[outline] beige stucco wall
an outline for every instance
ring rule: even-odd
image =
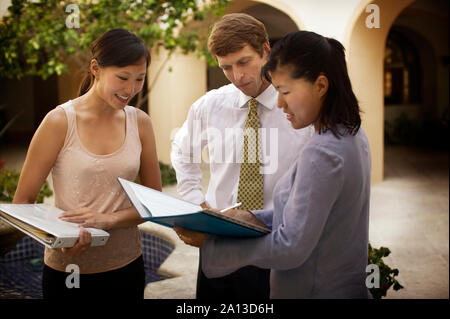
[[[0,19],[3,15],[7,14],[8,10],[8,8],[11,4],[11,0],[3,0],[1,1],[0,2]]]
[[[226,13],[232,13],[244,11],[247,8],[259,4],[265,4],[270,6],[286,14],[297,26],[300,30],[305,29],[302,19],[295,8],[296,0],[292,1],[286,0],[235,0],[231,2],[227,8]]]
[[[365,22],[368,15],[365,11],[365,5],[362,9],[353,26],[347,28],[348,34],[344,35],[344,39],[348,39],[347,48],[347,55],[349,74],[355,92],[360,103],[361,108],[364,113],[362,126],[367,133],[371,149],[372,157],[372,183],[377,183],[383,181],[384,149],[384,111],[383,88],[383,66],[386,38],[392,24],[400,12],[414,0],[404,0],[392,1],[387,0],[383,1],[371,1],[380,7],[380,28],[367,28]]]
[[[163,67],[157,80],[154,82],[156,75],[167,57],[167,53],[162,50],[158,53],[152,51],[152,61],[149,70],[150,77],[149,86],[150,91],[149,108],[149,112],[154,129],[159,160],[167,164],[170,163],[171,140],[176,129],[181,127],[187,116],[188,111],[192,103],[194,102],[206,92],[207,81],[206,72],[206,63],[193,55],[184,55],[180,53],[174,53]],[[170,67],[173,72],[168,72]]]

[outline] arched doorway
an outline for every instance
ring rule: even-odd
[[[394,21],[403,9],[413,2],[413,0],[395,1],[382,0],[380,1],[362,1],[349,20],[344,37],[344,43],[347,49],[347,55],[349,75],[351,79],[354,90],[359,100],[362,111],[362,125],[368,135],[372,156],[372,183],[377,183],[383,181],[384,155],[384,115],[383,80],[383,67],[385,52],[385,44],[388,33]],[[366,22],[368,15],[366,9],[369,4],[375,4],[379,9],[380,14],[379,19],[380,23],[378,28],[371,28],[367,26]]]
[[[379,1],[362,1],[349,21],[344,38],[348,54],[348,66],[353,85],[363,111],[363,126],[368,135],[372,153],[372,183],[383,181],[384,169],[385,120],[395,119],[399,110],[406,107],[408,116],[419,118],[433,118],[448,110],[448,50],[448,1],[432,1],[417,0],[393,1],[381,0]],[[396,47],[401,47],[403,62],[397,60],[393,66],[397,73],[397,84],[392,83],[392,70],[388,70],[391,66],[385,64],[386,52],[386,44],[389,52]],[[370,3],[379,7],[380,28],[370,28],[365,24],[369,13],[365,10]],[[399,104],[399,97],[386,96],[389,89],[387,81],[396,86],[397,94],[403,95]]]
[[[385,145],[400,145],[424,148],[443,148],[446,140],[443,136],[443,122],[448,121],[448,20],[443,13],[448,11],[448,3],[437,1],[432,2],[421,0],[417,0],[402,11],[393,24],[387,37],[384,70],[385,103],[384,107],[385,115]]]

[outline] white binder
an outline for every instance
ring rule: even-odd
[[[52,248],[58,248],[73,247],[78,240],[80,229],[78,224],[62,221],[57,217],[65,211],[50,205],[44,204],[0,204],[0,218],[4,221],[23,232],[47,247]],[[92,234],[91,246],[104,246],[109,238],[109,233],[103,230],[94,228],[84,228]]]

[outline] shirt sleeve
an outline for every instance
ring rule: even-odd
[[[176,173],[177,183],[177,190],[182,198],[195,204],[200,204],[204,202],[205,198],[202,191],[202,174],[200,166],[201,162],[201,154],[206,145],[206,138],[204,133],[205,129],[205,124],[202,116],[201,107],[205,100],[200,99],[191,106],[187,119],[181,128],[177,132],[172,143],[171,158],[172,165]]]
[[[278,190],[282,192],[290,191],[287,200],[280,211],[275,210],[273,214],[282,214],[281,222],[272,226],[272,233],[259,238],[245,239],[233,239],[216,236],[207,236],[202,251],[202,269],[207,277],[221,277],[233,272],[242,267],[250,265],[266,268],[283,270],[296,268],[300,266],[308,259],[320,238],[330,212],[341,191],[343,184],[343,161],[341,157],[324,148],[317,146],[306,149],[293,172],[293,182],[290,190]],[[265,214],[256,212],[256,215]]]
[[[272,228],[273,214],[273,210],[255,210],[250,212],[261,221],[270,229]]]

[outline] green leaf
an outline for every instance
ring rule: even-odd
[[[397,291],[404,288],[402,285],[397,282],[396,282],[393,287],[394,290]]]
[[[89,54],[89,45],[104,32],[112,28],[121,27],[129,30],[141,37],[147,46],[156,47],[162,44],[170,51],[180,48],[184,54],[192,52],[201,57],[206,56],[208,61],[206,46],[206,34],[200,31],[203,26],[196,31],[180,29],[183,24],[189,28],[190,21],[198,19],[211,19],[206,23],[211,24],[224,10],[228,4],[228,0],[210,0],[202,7],[197,6],[197,2],[192,0],[167,1],[153,0],[128,1],[110,0],[82,0],[74,1],[79,7],[80,29],[70,29],[66,27],[65,22],[70,13],[65,12],[66,5],[73,2],[52,0],[36,2],[25,0],[13,0],[8,10],[10,14],[2,17],[0,21],[0,76],[11,78],[19,78],[25,75],[34,75],[46,77],[54,73],[60,74],[67,71],[67,58],[71,56],[83,56]],[[166,23],[164,29],[160,23],[161,21]],[[194,33],[202,34],[201,38]]]
[[[388,290],[392,287],[396,290],[402,289],[403,287],[395,278],[399,273],[399,269],[392,269],[384,263],[383,258],[390,254],[390,250],[385,247],[381,247],[378,249],[372,247],[369,242],[368,249],[368,264],[375,264],[379,267],[380,273],[380,288],[376,289],[376,288],[369,289],[372,295],[375,299],[380,299],[386,295]]]
[[[34,40],[30,40],[30,43],[36,51],[37,50],[41,47],[40,46],[38,42]]]

